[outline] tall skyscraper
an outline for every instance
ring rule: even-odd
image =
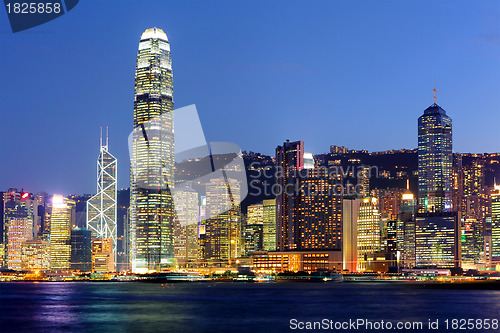
[[[422,266],[435,265],[441,267],[454,267],[459,265],[459,259],[460,245],[457,238],[460,229],[458,225],[458,216],[454,211],[452,194],[453,188],[453,164],[452,141],[452,120],[440,106],[436,104],[436,89],[434,89],[434,103],[424,111],[423,115],[418,118],[418,211],[415,221],[415,255],[416,265]]]
[[[70,269],[71,253],[71,243],[70,245],[72,219],[74,219],[75,211],[75,202],[60,195],[55,194],[52,199],[52,211],[50,225],[50,247],[51,269],[57,271]]]
[[[170,48],[167,36],[161,29],[152,28],[146,30],[142,35],[140,40],[136,64],[135,81],[133,136],[131,146],[131,178],[130,241],[131,251],[130,255],[132,271],[139,272],[158,271],[170,265],[174,256],[174,210],[172,194],[174,189],[174,175],[173,96],[173,78]]]
[[[279,251],[300,250],[341,250],[342,196],[342,192],[339,188],[342,183],[342,176],[325,167],[316,166],[312,155],[304,153],[304,145],[302,141],[292,142],[286,141],[283,145],[276,148],[277,174],[277,181],[279,191],[276,199],[277,211],[277,243]],[[308,162],[305,167],[304,163],[305,155]]]
[[[101,133],[100,146],[100,153],[97,162],[97,193],[87,201],[87,227],[92,233],[92,237],[103,238],[108,238],[112,240],[112,248],[116,262],[117,246],[117,160],[108,150],[108,135],[106,135],[106,142],[104,146]]]
[[[294,242],[295,236],[298,231],[293,220],[294,213],[298,207],[295,207],[295,196],[286,194],[287,188],[293,191],[296,181],[296,171],[304,169],[304,145],[303,141],[290,142],[288,139],[283,145],[276,148],[276,173],[277,177],[276,182],[278,185],[279,191],[276,200],[277,222],[277,246],[278,250],[282,251],[294,249]]]
[[[435,103],[436,97],[434,94],[434,104],[427,108],[424,113],[418,120],[418,204],[420,213],[437,212],[452,211],[452,188],[453,184],[452,167],[452,120],[440,106]]]

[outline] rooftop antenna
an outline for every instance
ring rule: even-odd
[[[434,102],[435,105],[436,103],[436,99],[437,99],[436,95],[437,91],[436,86],[436,80],[434,77],[434,89],[432,90],[434,94],[433,98]]]
[[[106,147],[108,147],[109,138],[108,133],[108,126],[106,126]]]
[[[102,147],[102,125],[100,128],[100,147]]]
[[[409,191],[409,178],[407,178],[407,188]]]

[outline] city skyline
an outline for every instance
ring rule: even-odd
[[[500,75],[500,4],[499,0],[342,1],[266,0],[118,1],[74,0],[25,2],[6,0],[4,15],[11,23],[0,19],[0,97],[4,130],[0,146],[0,328],[9,332],[125,331],[278,332],[291,330],[434,331],[452,330],[493,331],[500,328],[500,148],[498,79]]]
[[[131,51],[137,34],[148,26],[164,27],[175,45],[174,61],[180,78],[176,83],[176,105],[196,104],[209,141],[226,140],[236,142],[244,149],[271,155],[274,146],[287,138],[307,141],[306,150],[316,154],[326,151],[331,144],[372,151],[417,147],[413,118],[431,103],[433,78],[437,78],[438,101],[454,120],[454,145],[456,152],[496,152],[495,110],[498,103],[494,89],[499,65],[494,61],[498,51],[496,27],[492,26],[495,3],[485,3],[476,7],[459,2],[450,8],[443,3],[403,4],[388,2],[376,4],[388,9],[372,18],[370,10],[373,5],[367,2],[363,6],[347,4],[315,4],[306,8],[297,3],[281,6],[266,3],[270,13],[262,15],[263,23],[252,30],[247,27],[252,15],[237,14],[230,22],[209,24],[200,12],[223,16],[231,9],[257,10],[252,3],[229,5],[222,2],[190,11],[197,23],[187,28],[181,22],[188,8],[179,4],[171,4],[167,17],[147,11],[135,3],[120,11],[120,19],[136,15],[127,26],[113,18],[90,12],[89,5],[83,4],[61,19],[25,32],[0,36],[4,45],[2,75],[12,78],[9,85],[3,84],[4,108],[16,111],[5,114],[7,137],[15,137],[20,150],[5,142],[0,143],[2,151],[17,158],[2,166],[0,188],[19,187],[31,192],[46,191],[52,193],[93,193],[92,161],[95,149],[93,145],[82,146],[80,142],[93,142],[99,126],[109,125],[112,139],[109,145],[122,166],[117,188],[128,187],[126,137],[132,128],[120,115],[129,114],[132,107],[130,93],[133,86],[130,69],[125,66],[134,56]],[[31,82],[33,99],[25,98],[25,103],[13,104],[20,93],[20,77]],[[318,23],[297,28],[291,23],[302,13],[308,17],[316,17]],[[102,32],[117,28],[124,32],[105,45],[99,37]],[[472,24],[461,27],[454,20],[466,14]],[[254,103],[246,103],[243,92],[254,91]],[[440,19],[439,28],[418,23]],[[271,135],[260,138],[254,136],[257,127]],[[51,40],[56,37],[68,41],[63,48]],[[282,110],[295,116],[278,120]],[[42,84],[39,78],[52,77],[50,85]],[[112,105],[105,98],[109,93],[116,96]],[[61,67],[52,60],[55,52],[64,56],[57,58]],[[290,104],[294,96],[302,96],[300,103]],[[284,121],[286,126],[274,129],[276,121]],[[77,178],[65,171],[70,169],[82,176]],[[62,123],[59,131],[45,130]],[[102,50],[97,57],[86,50]],[[71,78],[61,68],[72,68]],[[95,19],[92,27],[86,21],[89,16]],[[69,19],[75,23],[69,30],[66,25]],[[27,43],[34,52],[23,52]],[[290,123],[296,117],[300,117],[301,123]],[[68,120],[66,110],[72,110]],[[34,137],[40,144],[32,144]],[[23,122],[17,117],[22,112]],[[5,21],[0,28],[6,30]],[[84,72],[78,68],[91,68]]]

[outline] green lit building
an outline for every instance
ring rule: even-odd
[[[491,257],[492,261],[496,262],[496,265],[500,260],[500,186],[495,185],[494,191],[492,191],[491,196],[491,227]]]

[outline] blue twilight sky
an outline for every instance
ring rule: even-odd
[[[129,187],[127,137],[132,128],[135,59],[140,35],[147,28],[156,26],[165,30],[171,43],[174,71],[174,98],[176,108],[195,103],[208,141],[231,141],[245,149],[273,155],[275,147],[286,139],[305,141],[306,150],[315,153],[327,152],[331,144],[372,151],[417,147],[417,119],[432,102],[433,79],[437,78],[438,102],[453,119],[454,152],[500,152],[500,93],[500,1],[156,1],[81,1],[73,10],[59,18],[29,30],[13,34],[8,23],[5,8],[0,8],[0,96],[2,135],[0,142],[0,191],[14,186],[29,191],[69,193],[94,193],[100,126],[110,126],[110,150],[119,160],[119,187]]]

